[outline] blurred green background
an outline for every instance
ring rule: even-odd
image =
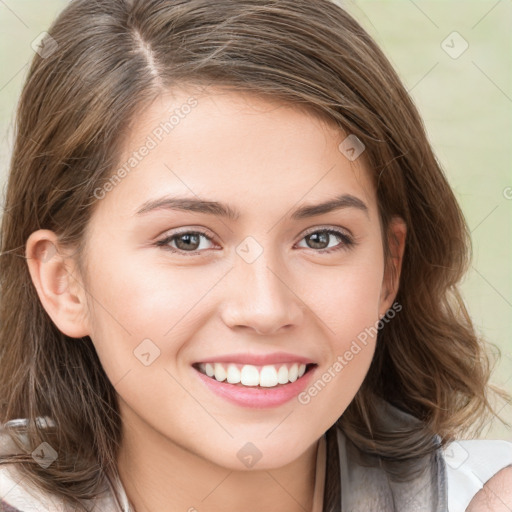
[[[502,350],[502,357],[492,380],[512,392],[512,67],[512,0],[437,1],[411,0],[351,1],[339,2],[363,25],[386,53],[412,96],[422,115],[432,145],[461,204],[473,236],[474,254],[472,268],[462,284],[463,293],[477,329]],[[31,44],[44,31],[67,2],[63,0],[0,0],[0,181],[4,188],[12,143],[14,111],[29,63],[34,54]],[[512,440],[512,431],[497,421],[488,425],[480,437]],[[512,423],[512,404],[497,402],[497,408],[506,420]]]

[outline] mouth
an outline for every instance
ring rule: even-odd
[[[318,364],[312,363],[306,364],[298,362],[282,363],[262,366],[246,364],[216,362],[208,363],[201,363],[199,362],[192,365],[195,370],[215,381],[227,383],[236,387],[249,388],[276,388],[283,387],[300,379],[315,368]]]

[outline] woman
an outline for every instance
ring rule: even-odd
[[[230,1],[74,1],[58,17],[44,46],[52,49],[35,59],[22,94],[2,228],[0,332],[3,441],[2,492],[4,509],[153,511],[166,510],[461,510],[484,510],[482,500],[507,501],[506,489],[494,496],[496,485],[510,488],[511,442],[451,442],[493,413],[487,397],[490,366],[484,342],[477,337],[456,286],[467,267],[468,237],[462,213],[427,141],[419,115],[388,61],[364,30],[344,10],[326,0]],[[479,447],[485,447],[485,480],[475,484]]]

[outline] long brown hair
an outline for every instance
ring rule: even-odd
[[[28,271],[23,248],[31,232],[42,228],[52,230],[81,257],[84,231],[97,201],[94,191],[116,170],[126,135],[136,114],[165,90],[181,84],[212,84],[263,95],[315,112],[365,144],[364,156],[375,183],[383,232],[395,214],[403,218],[409,228],[397,301],[404,309],[379,331],[375,355],[363,385],[336,424],[359,449],[398,463],[430,452],[433,432],[445,443],[468,432],[478,432],[488,415],[494,414],[488,395],[492,366],[488,343],[478,338],[456,286],[469,265],[470,241],[463,215],[429,144],[419,114],[389,62],[365,30],[343,9],[328,0],[84,0],[73,0],[48,30],[54,41],[33,60],[18,107],[15,139],[1,231],[0,286],[0,422],[26,417],[26,438],[32,450],[45,440],[58,452],[58,458],[45,470],[28,454],[5,457],[0,462],[17,462],[33,483],[75,504],[99,492],[103,474],[115,474],[121,427],[115,391],[103,370],[90,338],[71,339],[58,330],[42,307]],[[421,420],[421,428],[398,435],[379,425],[376,401],[380,397]],[[38,429],[37,417],[52,417],[54,428]],[[328,479],[326,494],[334,495],[339,481]]]

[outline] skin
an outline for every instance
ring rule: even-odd
[[[474,496],[466,510],[468,512],[509,512],[512,508],[512,466],[507,466],[494,475],[491,479],[487,481],[480,491]]]
[[[118,394],[124,432],[118,462],[122,482],[137,511],[283,511],[309,511],[312,505],[317,445],[323,433],[340,417],[362,384],[374,354],[374,338],[306,405],[294,399],[276,408],[250,409],[231,404],[206,389],[191,365],[200,360],[229,353],[269,354],[280,350],[308,357],[318,365],[316,380],[344,354],[360,333],[377,322],[392,305],[396,294],[406,234],[404,222],[395,218],[388,234],[396,275],[386,272],[375,190],[361,156],[351,163],[337,147],[347,134],[304,111],[252,95],[213,89],[201,91],[189,87],[164,94],[136,119],[126,145],[123,164],[172,109],[184,104],[193,95],[199,103],[123,180],[99,201],[86,231],[85,269],[78,269],[72,252],[59,245],[56,233],[39,229],[28,238],[26,249],[29,270],[43,306],[60,330],[71,337],[91,336],[104,369]],[[142,215],[135,214],[146,201],[166,194],[196,196],[228,204],[242,213],[237,221],[206,214],[163,209]],[[354,195],[367,205],[366,212],[351,206],[303,220],[291,220],[291,212],[300,206],[320,203],[343,193]],[[180,229],[205,229],[213,241],[200,237],[199,254],[189,255],[177,239],[169,245],[182,248],[181,255],[154,244]],[[329,227],[352,235],[355,245],[348,247],[333,234],[319,246],[305,232],[311,228],[315,233]],[[133,352],[148,337],[161,353],[149,366],[143,365]],[[263,455],[252,468],[244,467],[236,453],[250,441]],[[235,250],[250,235],[263,252],[249,264]],[[318,252],[328,246],[341,249],[330,253]]]

